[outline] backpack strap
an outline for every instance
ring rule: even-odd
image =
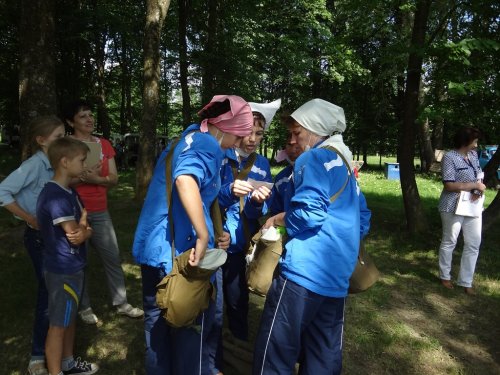
[[[336,153],[342,160],[348,171],[348,175],[345,182],[344,183],[340,190],[331,197],[330,198],[330,203],[333,203],[339,196],[344,190],[348,182],[348,181],[352,174],[351,168],[350,168],[348,163],[342,153],[337,149],[331,146],[328,146],[324,149],[328,149]]]
[[[173,153],[181,138],[178,138],[173,141],[165,159],[166,177],[166,196],[168,204],[168,217],[170,232],[172,243],[171,249],[172,255],[172,267],[175,256],[174,233],[174,221],[172,209],[172,193],[173,189],[172,172],[172,163]],[[218,239],[223,233],[222,219],[217,197],[210,206],[210,215],[212,219],[215,239]]]
[[[257,152],[252,152],[247,159],[244,168],[238,173],[237,167],[237,163],[233,160],[229,159],[231,166],[233,177],[233,181],[237,180],[235,179],[245,180],[250,172],[255,162],[257,157]],[[248,225],[248,221],[243,211],[244,209],[244,197],[240,197],[239,202],[239,208],[240,218],[242,222],[243,229],[244,235],[248,242],[251,236],[250,231]]]

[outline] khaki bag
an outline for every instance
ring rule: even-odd
[[[354,272],[351,276],[349,283],[349,293],[352,294],[363,292],[370,288],[378,279],[380,275],[380,273],[365,248],[364,240],[360,240],[360,245],[359,253],[357,261]]]
[[[166,157],[166,193],[169,210],[168,217],[172,242],[171,246],[172,256],[172,271],[161,280],[157,287],[156,301],[158,306],[162,311],[162,315],[170,326],[178,328],[193,325],[200,313],[207,309],[211,298],[215,300],[216,290],[210,281],[210,276],[215,273],[216,268],[205,269],[200,266],[194,267],[188,263],[190,253],[189,249],[175,258],[174,223],[173,213],[171,209],[172,205],[172,160],[174,149],[180,140],[175,140],[172,145]],[[222,221],[217,199],[211,205],[211,215],[214,225],[214,234],[217,239],[222,233]],[[219,257],[222,250],[215,249],[219,253],[216,257],[219,263],[225,261],[227,254],[223,252],[224,258]]]
[[[251,238],[250,247],[255,246],[255,249],[253,259],[249,264],[246,271],[247,284],[250,291],[261,296],[266,296],[278,269],[278,263],[283,251],[283,246],[282,235],[278,241],[271,241],[260,238],[263,236],[260,231]]]
[[[172,271],[157,285],[157,290],[156,299],[158,307],[163,310],[162,314],[170,326],[178,328],[193,325],[198,315],[208,308],[209,304],[210,298],[214,299],[216,291],[210,281],[210,277],[214,271],[191,266],[188,262],[190,251],[186,251],[175,258]]]

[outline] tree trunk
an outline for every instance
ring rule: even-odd
[[[188,0],[178,0],[179,8],[179,23],[178,27],[179,37],[179,60],[180,68],[179,66],[180,81],[182,96],[182,105],[183,127],[187,127],[190,123],[191,118],[190,117],[191,110],[190,109],[190,96],[188,86],[188,69],[187,46],[186,34],[188,9]]]
[[[421,171],[427,173],[434,160],[434,151],[432,145],[430,132],[429,121],[427,117],[424,121],[418,124],[419,130],[419,135],[421,151]]]
[[[160,47],[161,33],[165,18],[170,4],[170,0],[147,0],[146,5],[146,22],[144,36],[144,76],[142,126],[140,132],[140,139],[139,154],[137,166],[136,185],[135,198],[141,202],[144,198],[152,175],[154,164],[156,138],[157,116],[159,108],[160,59]]]
[[[109,118],[106,105],[105,72],[105,51],[106,35],[97,30],[96,29],[95,40],[95,46],[96,50],[95,53],[97,77],[97,130],[102,132],[104,138],[109,139],[110,135],[110,127]]]
[[[483,222],[482,225],[482,229],[483,233],[487,232],[491,228],[496,228],[498,227],[493,225],[499,220],[500,216],[500,190],[498,190],[496,196],[488,207],[483,213],[482,218]]]
[[[208,0],[208,22],[207,39],[204,51],[205,53],[202,82],[202,103],[203,105],[210,101],[215,91],[215,70],[214,68],[216,64],[215,60],[216,50],[216,41],[218,21],[218,4],[219,0]]]
[[[484,168],[484,182],[488,187],[492,187],[494,188],[498,186],[500,182],[499,183],[497,171],[500,165],[500,152],[498,149],[493,156],[489,161]]]
[[[22,0],[21,5],[20,33],[19,37],[20,53],[19,80],[19,103],[20,133],[22,145],[22,157],[23,161],[28,155],[28,123],[33,119],[42,115],[52,115],[57,113],[57,106],[55,76],[55,49],[54,0]]]
[[[412,39],[408,61],[404,107],[403,119],[399,147],[400,152],[399,159],[401,184],[408,230],[412,233],[420,232],[426,230],[426,222],[415,178],[414,165],[415,130],[417,114],[420,79],[423,60],[423,54],[422,50],[424,46],[430,4],[430,0],[418,0],[416,9],[412,34]]]

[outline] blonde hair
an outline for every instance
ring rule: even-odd
[[[29,131],[30,149],[31,153],[35,153],[37,151],[42,149],[40,145],[37,140],[37,137],[49,137],[55,129],[61,126],[65,127],[61,119],[54,115],[48,115],[35,118],[31,120],[28,126],[29,127]]]
[[[67,137],[63,137],[56,140],[51,143],[48,149],[47,155],[51,165],[54,170],[57,168],[62,158],[65,157],[69,159],[72,159],[80,155],[86,155],[90,150],[88,146],[84,143],[78,140],[71,138]]]

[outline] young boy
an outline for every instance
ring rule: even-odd
[[[85,161],[89,149],[85,144],[77,140],[69,138],[61,138],[54,141],[48,149],[48,158],[55,172],[53,179],[46,184],[39,196],[37,203],[37,219],[45,245],[44,264],[45,278],[49,299],[48,307],[49,313],[49,328],[45,345],[47,366],[50,375],[82,374],[86,375],[93,374],[98,371],[98,366],[92,363],[73,358],[73,349],[75,333],[75,319],[83,286],[84,274],[84,268],[86,264],[86,252],[85,241],[90,237],[92,232],[87,223],[87,215],[81,204],[76,191],[69,187],[70,181],[81,174],[86,166]]]

